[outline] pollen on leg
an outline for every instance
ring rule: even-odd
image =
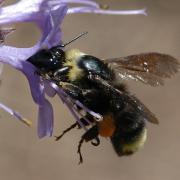
[[[104,137],[111,137],[113,134],[115,130],[115,127],[113,118],[111,114],[110,114],[103,116],[103,121],[100,121],[98,125],[99,130],[99,134]]]

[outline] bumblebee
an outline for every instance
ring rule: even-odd
[[[92,116],[88,114],[82,116],[80,120],[84,126],[91,126],[82,136],[78,148],[78,152],[80,156],[80,164],[83,160],[81,153],[81,146],[84,141],[86,142],[91,141],[94,146],[99,145],[100,141],[98,136],[109,137],[116,153],[120,156],[128,155],[132,154],[141,148],[145,143],[147,135],[146,122],[148,121],[158,125],[158,120],[154,114],[142,103],[134,96],[129,93],[123,81],[129,79],[142,82],[152,86],[164,85],[164,78],[169,78],[173,75],[178,72],[179,67],[179,63],[176,59],[169,55],[158,53],[144,53],[125,57],[108,59],[102,60],[93,56],[84,53],[76,49],[65,51],[61,50],[64,45],[60,45],[47,50],[41,50],[27,60],[38,68],[41,73],[45,74],[68,94],[72,98],[80,101],[84,105],[93,111],[102,115],[103,119],[102,121],[98,121]],[[77,126],[81,127],[77,122],[63,132],[56,140],[60,139],[65,133]],[[97,140],[95,142],[91,140]]]

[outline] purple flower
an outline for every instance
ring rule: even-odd
[[[53,110],[52,106],[48,100],[46,99],[45,94],[52,97],[57,93],[69,108],[75,116],[78,122],[78,117],[72,107],[71,102],[66,99],[62,91],[54,84],[50,82],[45,81],[35,73],[36,69],[33,65],[27,62],[26,59],[31,56],[44,47],[48,47],[49,48],[56,45],[60,43],[62,34],[60,27],[63,19],[66,14],[79,13],[90,13],[113,14],[145,14],[145,10],[119,11],[106,10],[101,8],[101,5],[91,0],[20,0],[18,3],[5,7],[0,8],[0,26],[4,25],[9,24],[20,22],[32,22],[40,28],[42,36],[40,40],[33,47],[25,48],[18,48],[9,46],[5,46],[0,47],[0,62],[8,64],[13,67],[22,72],[27,78],[30,86],[31,92],[34,102],[38,105],[39,109],[38,118],[38,136],[41,138],[45,136],[51,136],[53,131]],[[28,122],[19,114],[2,104],[0,104],[0,108],[2,108],[9,113],[13,115],[18,119],[26,123]],[[81,6],[68,8],[69,3],[76,3],[81,4]],[[89,110],[88,109],[89,113],[94,113]],[[95,113],[94,115],[98,117]]]
[[[52,0],[48,1],[40,0],[22,0],[17,3],[13,5],[6,7],[1,8],[0,13],[0,23],[1,25],[13,23],[18,22],[33,22],[38,25],[42,32],[42,36],[38,43],[32,47],[28,48],[18,48],[7,46],[2,46],[0,49],[0,61],[8,64],[24,73],[27,78],[29,82],[32,96],[34,100],[39,106],[38,123],[38,133],[39,137],[48,136],[52,136],[53,124],[53,111],[52,106],[45,97],[44,86],[39,76],[35,74],[35,67],[27,62],[26,63],[26,59],[32,55],[40,49],[45,46],[50,47],[55,45],[59,43],[60,35],[61,37],[61,32],[59,26],[65,15],[67,11],[67,5],[63,3],[60,3],[60,0]]]

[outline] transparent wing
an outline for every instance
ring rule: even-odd
[[[180,65],[177,59],[169,55],[157,53],[143,53],[141,54],[133,55],[125,57],[119,58],[107,59],[103,61],[108,64],[115,72],[118,78],[120,78],[119,80],[125,79],[129,79],[143,82],[144,83],[153,86],[163,85],[164,83],[164,78],[169,78],[178,72]]]

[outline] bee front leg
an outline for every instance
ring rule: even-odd
[[[57,141],[61,139],[66,133],[70,131],[76,127],[78,127],[79,130],[81,127],[77,122],[73,124],[62,132],[60,135],[56,136],[55,137],[56,142]],[[94,121],[93,117],[88,114],[87,113],[84,117],[80,118],[80,120],[84,126],[89,126],[90,125],[87,121],[86,119],[88,119],[92,124]],[[98,143],[97,144],[98,141],[97,139],[97,142],[94,143],[93,141],[92,143],[95,147]]]
[[[95,97],[96,99],[98,92],[96,89],[83,89],[71,83],[64,82],[60,82],[59,84],[68,95],[72,98],[78,100],[83,103],[86,101]]]
[[[65,77],[70,68],[70,66],[65,66],[57,70],[53,73],[53,77],[56,79],[61,80],[66,79],[63,77]]]
[[[98,87],[102,89],[105,93],[112,94],[112,92],[115,93],[122,94],[124,93],[120,90],[115,88],[111,85],[109,81],[102,79],[100,76],[92,74],[93,73],[89,72],[88,79],[92,81],[98,85]]]
[[[93,124],[90,122],[98,121],[102,120],[103,117],[99,114],[95,112],[96,110],[90,108],[93,108],[95,103],[91,101],[93,100],[91,99],[97,99],[99,92],[95,89],[83,89],[73,84],[65,82],[60,82],[59,85],[71,98],[71,100],[72,104],[81,117],[87,122],[89,123],[87,124]],[[84,112],[90,115],[90,117],[85,116],[85,118],[83,114],[82,113]],[[82,110],[84,111],[81,111]]]
[[[73,129],[77,126],[78,126],[78,123],[75,123],[73,124],[68,128],[63,131],[62,134],[58,135],[60,136],[55,136],[56,139],[55,140],[57,141],[61,139],[66,133]]]
[[[60,82],[59,84],[61,88],[62,86],[62,88],[70,97],[80,101],[84,100],[83,99],[83,89],[79,88],[79,87],[74,85],[70,83],[64,82]]]
[[[39,76],[43,78],[41,79],[51,80],[50,75],[43,70],[35,70],[34,74]]]

